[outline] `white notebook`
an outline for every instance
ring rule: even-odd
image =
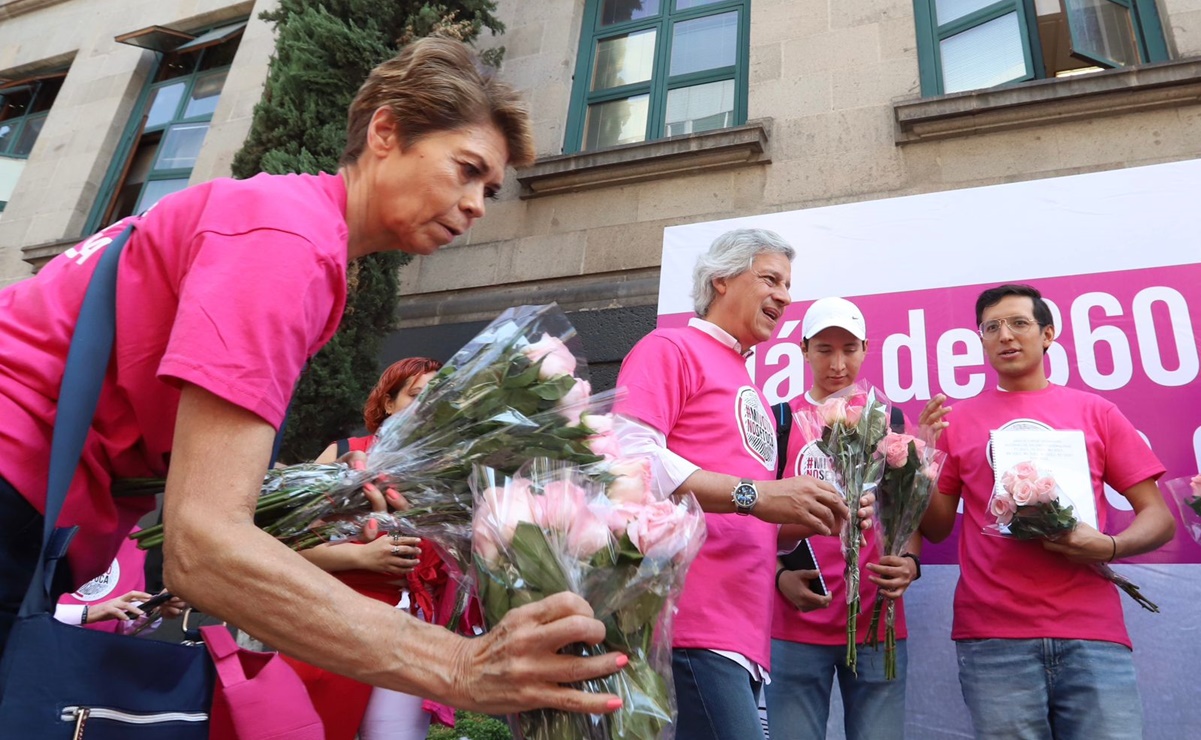
[[[1002,473],[1023,462],[1030,462],[1036,465],[1042,473],[1052,475],[1063,492],[1070,499],[1077,520],[1097,527],[1096,497],[1093,490],[1084,431],[1069,430],[1003,429],[991,431],[991,451],[996,490],[1000,490]]]

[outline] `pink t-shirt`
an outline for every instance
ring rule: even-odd
[[[78,624],[82,616],[82,607],[86,605],[92,607],[122,596],[134,590],[144,591],[146,587],[145,570],[146,552],[138,549],[136,541],[125,539],[106,571],[79,587],[75,592],[64,595],[59,599],[56,618],[69,624]],[[125,621],[110,619],[87,624],[85,628],[117,634],[124,634],[137,627],[142,620]]]
[[[762,393],[752,384],[742,357],[717,339],[694,327],[655,330],[635,346],[623,363],[617,383],[628,391],[615,410],[665,434],[667,448],[703,469],[754,480],[774,479],[776,456],[774,423]],[[777,526],[751,516],[706,513],[707,538],[688,574],[675,619],[673,647],[733,651],[770,670],[770,623],[777,534]]]
[[[132,526],[155,502],[147,497],[113,499],[108,493],[112,478],[164,476],[170,454],[181,382],[193,383],[279,427],[303,364],[334,334],[346,299],[347,229],[345,220],[346,190],[340,175],[260,175],[246,181],[215,180],[166,197],[141,219],[120,257],[117,293],[116,340],[93,425],[61,522],[82,525],[71,549],[72,572],[77,585],[103,572]],[[0,473],[40,511],[44,509],[48,455],[65,357],[86,286],[104,247],[123,229],[124,222],[112,226],[51,261],[37,276],[0,293]]]
[[[841,550],[840,538],[835,536],[814,536],[809,539],[825,583],[832,599],[829,607],[805,613],[800,611],[778,591],[774,592],[772,638],[811,645],[837,645],[846,643],[846,618],[847,614],[845,568],[845,560]],[[831,461],[804,432],[802,426],[794,423],[788,442],[786,475],[807,475],[823,480],[832,479]],[[860,551],[861,570],[860,585],[861,610],[858,622],[858,635],[866,636],[878,588],[868,577],[873,573],[865,567],[868,562],[879,562],[879,548],[874,529],[865,533],[866,544]],[[902,600],[897,600],[896,634],[898,639],[906,639],[907,631]],[[812,407],[803,394],[789,402],[795,413]],[[878,628],[879,639],[883,641],[886,629],[882,615]]]
[[[957,403],[950,425],[943,433],[938,445],[949,453],[938,484],[942,494],[961,494],[964,512],[959,545],[960,576],[955,595],[952,640],[1000,638],[1009,639],[1055,638],[1106,641],[1131,646],[1124,622],[1118,589],[1088,566],[1072,563],[1061,555],[1045,550],[1039,541],[1021,541],[982,534],[983,527],[996,521],[986,510],[995,479],[988,454],[990,431],[1018,424],[1057,430],[1082,430],[1085,435],[1100,530],[1105,532],[1104,482],[1121,492],[1140,482],[1158,477],[1166,469],[1114,404],[1094,394],[1054,385],[1038,391],[1022,392],[987,391],[974,398]]]

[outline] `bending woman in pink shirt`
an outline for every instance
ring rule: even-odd
[[[46,463],[65,358],[82,298],[99,256],[128,224],[135,228],[121,255],[117,277],[116,338],[95,418],[60,523],[81,525],[69,551],[70,580],[58,585],[63,593],[103,572],[137,519],[154,504],[150,499],[112,497],[110,483],[119,478],[167,476],[164,513],[171,523],[164,546],[165,580],[172,593],[299,659],[359,680],[477,711],[503,713],[544,706],[603,714],[621,703],[617,696],[576,691],[562,684],[614,673],[623,655],[573,658],[557,654],[568,643],[602,641],[605,629],[583,599],[565,593],[514,611],[490,634],[472,641],[362,596],[255,527],[252,512],[276,433],[304,363],[333,336],[342,315],[348,261],[383,250],[429,255],[470,229],[503,184],[507,164],[524,165],[534,160],[529,114],[514,89],[492,76],[463,43],[433,38],[416,41],[372,72],[350,106],[346,147],[337,174],[260,176],[244,181],[216,180],[167,196],[145,215],[114,225],[54,259],[35,277],[0,291],[0,640],[4,642],[34,569],[47,479]]]

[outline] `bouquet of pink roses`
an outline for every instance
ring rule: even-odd
[[[1032,462],[1022,462],[1005,471],[1001,476],[990,500],[988,510],[996,521],[984,528],[985,533],[1025,540],[1038,539],[1054,539],[1074,529],[1078,523],[1073,503],[1049,471],[1041,469]],[[1126,593],[1148,611],[1159,612],[1158,606],[1142,594],[1138,586],[1103,563],[1094,563],[1091,567]]]
[[[797,413],[797,422],[803,433],[815,440],[820,451],[831,459],[835,486],[840,490],[850,511],[858,512],[864,493],[875,490],[884,471],[886,456],[880,445],[888,432],[889,408],[882,394],[870,385],[856,383],[845,393],[828,399],[818,407]],[[848,610],[847,615],[847,644],[846,665],[855,672],[857,667],[857,619],[860,613],[860,566],[859,557],[861,536],[857,517],[852,516],[841,532],[842,547],[846,563],[845,573]]]
[[[879,539],[881,555],[899,556],[904,553],[907,543],[916,531],[936,489],[936,483],[947,455],[913,435],[890,431],[879,444],[880,451],[885,455],[886,465],[876,496],[874,507],[876,524],[875,533]],[[890,681],[896,678],[896,601],[887,598],[885,646],[885,678]],[[864,646],[877,646],[879,622],[886,598],[878,590]]]
[[[1169,480],[1162,483],[1172,496],[1179,508],[1182,522],[1194,541],[1201,545],[1201,474],[1190,477],[1183,477]]]
[[[997,521],[985,527],[985,532],[1023,540],[1047,538],[1052,539],[1075,528],[1077,521],[1072,502],[1049,472],[1039,469],[1033,462],[1023,462],[1004,472],[990,499],[988,510]]]
[[[576,468],[536,460],[511,477],[488,468],[478,468],[473,479],[476,501],[473,544],[477,591],[488,628],[496,625],[509,610],[566,590],[586,598],[607,628],[605,642],[595,646],[576,645],[565,649],[580,656],[619,651],[628,656],[629,663],[619,674],[575,686],[588,691],[614,693],[622,698],[624,706],[612,715],[586,715],[550,710],[529,711],[510,719],[517,740],[597,740],[670,738],[674,711],[670,655],[672,606],[679,593],[688,567],[704,540],[704,517],[691,494],[675,501],[652,494],[648,462],[640,460],[619,460],[609,468],[613,476],[607,486]]]

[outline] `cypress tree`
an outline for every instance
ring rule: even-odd
[[[345,142],[346,112],[355,93],[373,67],[396,54],[403,44],[422,36],[440,34],[470,42],[485,28],[495,34],[503,31],[503,24],[494,16],[495,0],[448,0],[441,2],[357,0],[281,0],[278,7],[260,16],[275,26],[277,39],[261,101],[257,104],[249,135],[233,162],[233,175],[241,179],[260,173],[301,173],[334,172]],[[290,463],[313,458],[330,442],[361,426],[361,406],[380,373],[378,354],[382,340],[392,329],[398,289],[398,271],[409,259],[408,254],[392,253],[369,256],[353,262],[348,273],[349,293],[343,320],[337,334],[311,361],[294,394],[281,459]],[[498,65],[499,53],[485,54],[485,61]]]

